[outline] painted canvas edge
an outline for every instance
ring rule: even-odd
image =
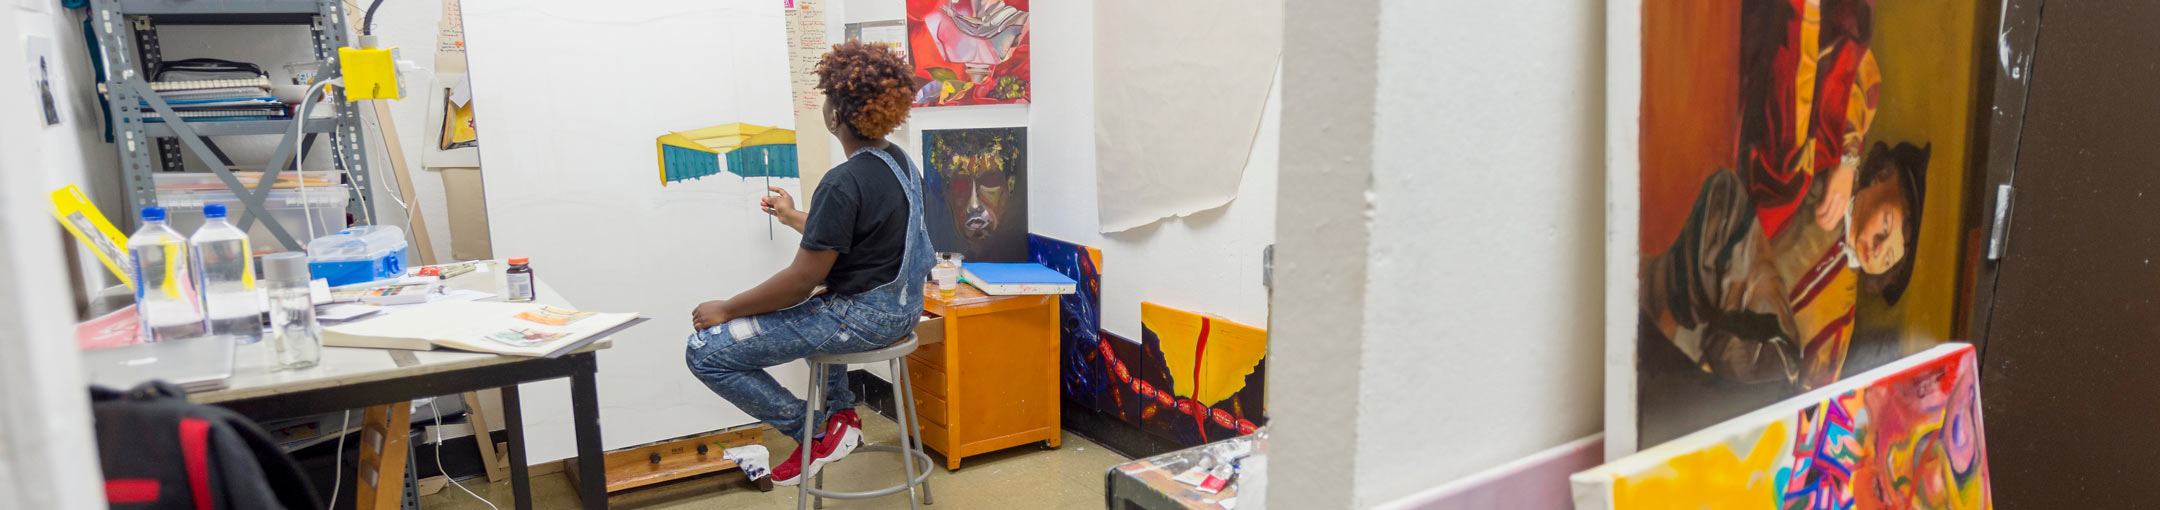
[[[1604,391],[1605,395],[1605,460],[1611,462],[1639,450],[1636,342],[1639,275],[1640,168],[1639,149],[1641,92],[1641,26],[1642,0],[1613,0],[1607,4],[1606,85],[1606,250]]]
[[[1627,456],[1610,460],[1604,465],[1570,475],[1569,480],[1577,503],[1576,510],[1611,509],[1613,489],[1618,478],[1624,474],[1641,472],[1653,465],[1685,453],[1697,451],[1722,442],[1724,435],[1718,433],[1730,423],[1767,423],[1787,418],[1814,405],[1846,393],[1873,386],[1887,379],[1939,363],[1962,363],[1978,365],[1977,351],[1971,343],[1946,342],[1898,360],[1840,380],[1830,385],[1801,394]],[[1973,374],[1974,384],[1978,385],[1977,370]],[[1984,441],[1984,413],[1981,420]],[[1974,398],[1985,398],[1977,393]]]

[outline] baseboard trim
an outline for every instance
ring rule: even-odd
[[[1503,508],[1533,510],[1569,510],[1573,508],[1569,476],[1574,473],[1595,468],[1603,462],[1603,434],[1596,434],[1569,442],[1467,477],[1463,478],[1381,505],[1381,509],[1421,509],[1466,510],[1490,508]]]

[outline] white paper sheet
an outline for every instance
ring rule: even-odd
[[[1143,0],[1097,0],[1094,20],[1096,137],[1100,230],[1105,233],[1127,230],[1173,216],[1182,216],[1228,204],[1235,196],[1280,59],[1283,27],[1281,0],[1201,0],[1170,2]]]

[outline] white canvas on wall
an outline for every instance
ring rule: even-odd
[[[494,252],[499,257],[530,257],[535,274],[581,309],[637,313],[655,320],[616,336],[613,348],[599,353],[598,387],[604,447],[613,449],[753,422],[752,418],[710,391],[687,371],[684,357],[690,310],[702,300],[724,299],[759,282],[790,261],[800,236],[783,226],[772,229],[766,216],[747,204],[765,189],[765,181],[726,173],[659,185],[654,138],[667,133],[737,122],[786,128],[794,126],[781,3],[770,0],[677,0],[642,2],[635,8],[601,8],[581,0],[467,0],[462,4],[471,85],[484,142],[487,206]],[[542,462],[575,454],[565,381],[524,385],[523,400],[531,460]],[[794,363],[772,369],[775,377],[799,392],[807,369]],[[774,179],[774,185],[799,189],[798,179]]]

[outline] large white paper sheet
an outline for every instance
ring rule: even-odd
[[[1281,0],[1200,0],[1169,2],[1146,0],[1097,0],[1094,20],[1096,137],[1100,231],[1107,233],[1127,230],[1173,216],[1183,216],[1228,204],[1235,196],[1280,59],[1283,21]]]

